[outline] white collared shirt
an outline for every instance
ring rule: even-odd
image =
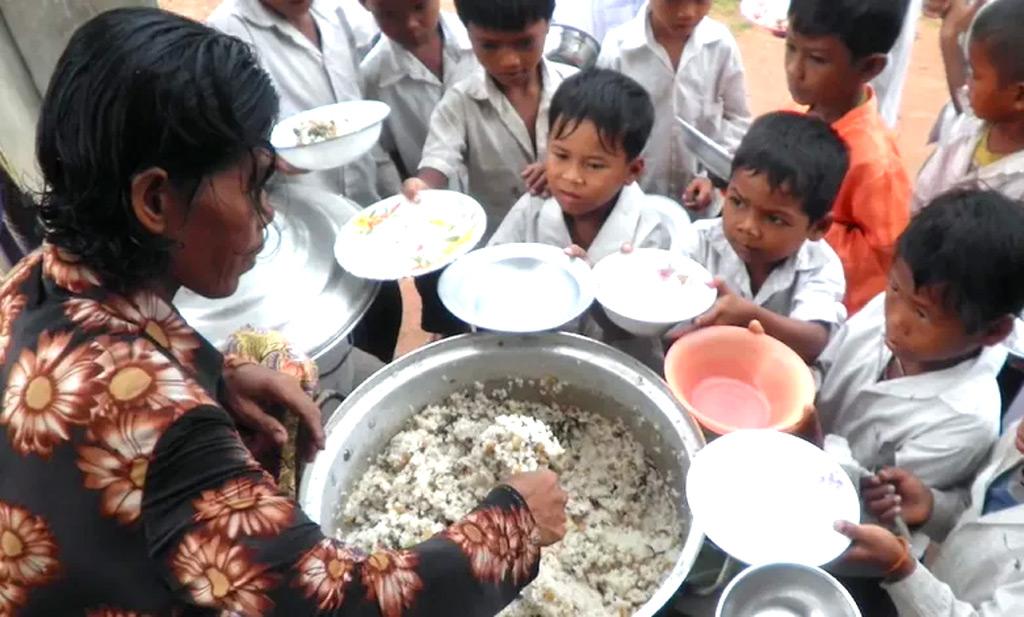
[[[454,13],[441,12],[440,23],[443,39],[443,79],[439,79],[412,52],[386,37],[381,37],[360,65],[360,72],[365,83],[367,98],[387,103],[391,108],[391,113],[385,124],[381,140],[386,151],[397,154],[406,172],[411,175],[418,170],[429,128],[431,113],[440,101],[446,89],[469,76],[478,65],[465,28]]]
[[[211,15],[208,23],[219,30],[238,37],[252,44],[256,50],[261,64],[270,76],[280,99],[281,118],[309,109],[338,102],[363,99],[353,36],[338,7],[320,0],[314,1],[310,10],[319,30],[321,41],[320,49],[287,21],[263,6],[259,0],[225,0]],[[311,185],[346,197],[364,206],[368,205],[399,191],[400,185],[397,173],[380,148],[374,153],[368,154],[343,168],[309,173],[298,176],[275,177],[276,182],[292,182]]]
[[[655,248],[668,249],[671,244],[671,232],[657,211],[646,208],[645,203],[658,198],[647,195],[634,183],[623,188],[615,205],[587,252],[588,259],[592,265],[621,250],[623,244],[630,243],[639,248]],[[564,248],[573,244],[563,213],[556,199],[536,197],[526,193],[511,210],[489,241],[489,245],[523,242],[538,243]],[[637,338],[615,327],[596,304],[585,316],[569,326],[569,329],[594,339],[603,341],[638,359],[660,374],[663,369],[664,355],[660,340],[653,338]]]
[[[576,72],[571,66],[541,60],[542,92],[534,131],[536,146],[520,115],[494,82],[481,67],[446,92],[431,116],[429,132],[418,169],[433,168],[452,180],[466,173],[468,193],[482,203],[488,216],[488,238],[527,188],[521,174],[527,166],[543,159],[546,153],[549,124],[548,114],[552,97],[564,79]]]
[[[750,278],[746,265],[732,247],[725,235],[722,218],[695,221],[684,236],[683,250],[685,254],[707,268],[714,277],[720,278],[739,296],[775,313],[797,320],[826,323],[832,328],[844,322],[846,311],[843,302],[846,287],[843,266],[838,256],[825,241],[805,241],[799,251],[774,269],[755,295],[752,291]]]
[[[623,24],[634,18],[646,3],[646,0],[557,0],[552,22],[558,24],[567,25],[584,31],[595,37],[598,42],[602,41],[610,30]]]
[[[895,447],[896,466],[911,471],[932,488],[946,490],[969,483],[985,460],[998,434],[1000,407],[1000,395],[994,376],[980,357],[967,360],[949,369],[883,381],[882,376],[893,355],[885,343],[884,293],[881,293],[847,322],[819,358],[818,364],[824,375],[817,399],[817,409],[825,431],[847,439],[855,459],[867,470],[893,463],[882,459],[880,453],[884,444]]]
[[[1024,504],[985,515],[983,509],[987,491],[994,481],[1007,471],[1022,463],[1024,458],[1015,447],[1016,425],[1003,434],[971,489],[971,503],[937,551],[930,553],[924,567],[919,565],[910,577],[894,584],[883,584],[899,610],[900,617],[1018,617],[1024,613]]]
[[[674,70],[667,52],[655,39],[650,24],[649,11],[644,10],[631,21],[611,31],[603,44],[598,66],[618,70],[638,81],[651,95],[656,113],[654,129],[644,153],[647,167],[641,183],[645,191],[680,201],[685,190],[698,173],[698,161],[685,146],[682,130],[675,117],[686,120],[731,152],[735,151],[750,126],[752,117],[748,103],[743,66],[738,45],[726,26],[706,16],[698,25],[683,49],[678,70]]]

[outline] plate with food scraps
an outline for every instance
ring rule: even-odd
[[[740,11],[744,17],[755,25],[767,30],[777,37],[785,37],[788,29],[788,14],[791,0],[741,0]]]
[[[514,243],[489,247],[475,251],[458,260],[442,274],[439,285],[439,296],[447,308],[460,319],[478,328],[499,332],[526,333],[554,330],[573,321],[588,309],[594,300],[594,287],[591,268],[582,260],[569,257],[558,247],[532,243]]]
[[[838,463],[821,449],[804,440],[782,432],[767,430],[740,430],[717,438],[696,454],[687,476],[687,499],[696,524],[721,549],[738,560],[751,565],[781,562],[820,566],[835,560],[850,546],[850,540],[833,529],[836,521],[860,522],[861,510],[857,491],[850,478]]]
[[[469,196],[457,192],[444,190],[421,191],[419,202],[412,202],[401,196],[391,197],[368,207],[345,224],[338,235],[334,247],[335,260],[346,270],[357,277],[374,280],[393,280],[424,275],[443,268],[471,250],[480,242],[486,230],[486,215],[481,205]]]
[[[271,135],[271,143],[279,156],[292,166],[300,170],[313,171],[337,168],[348,164],[370,151],[379,139],[383,123],[390,113],[390,106],[378,101],[347,101],[303,111],[282,120],[274,128]]]
[[[607,315],[616,325],[637,336],[660,336],[688,327],[694,319],[712,307],[718,294],[710,284],[713,279],[710,273],[697,262],[683,255],[665,250],[651,248],[634,250],[628,253],[615,253],[601,260],[594,269],[597,301],[603,306]]]

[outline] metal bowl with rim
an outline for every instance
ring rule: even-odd
[[[379,140],[384,121],[390,113],[390,107],[379,101],[346,101],[303,111],[282,120],[273,128],[271,142],[277,153],[289,164],[300,169],[313,171],[337,168],[348,164],[370,151]],[[295,131],[310,121],[326,122],[333,121],[338,128],[335,136],[310,143],[301,144]]]
[[[610,418],[623,418],[647,453],[651,462],[666,472],[671,486],[684,496],[686,476],[690,460],[704,444],[701,431],[654,372],[628,356],[601,343],[565,332],[527,335],[476,334],[453,338],[424,347],[385,367],[353,392],[328,422],[326,448],[305,471],[300,491],[300,503],[305,512],[329,535],[334,535],[336,513],[343,507],[346,494],[352,490],[373,459],[408,422],[425,407],[482,383],[486,389],[508,388],[512,398],[575,405]],[[636,616],[652,617],[671,599],[691,569],[703,541],[703,535],[693,524],[683,497],[677,506],[685,527],[682,550],[672,571]],[[563,388],[540,388],[529,380],[542,383],[561,382]]]
[[[833,577],[819,568],[796,564],[776,563],[749,568],[736,577],[724,591],[716,611],[716,617],[862,617],[858,607],[846,589]]]
[[[562,24],[552,24],[545,40],[545,57],[549,60],[569,65],[584,70],[595,67],[600,54],[601,42],[583,30]]]

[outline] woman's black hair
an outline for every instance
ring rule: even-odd
[[[522,31],[538,21],[551,21],[555,7],[555,0],[455,0],[456,11],[459,17],[467,27],[471,24],[487,29],[508,32]]]
[[[789,9],[789,26],[795,32],[809,37],[835,36],[848,48],[855,60],[874,54],[886,54],[890,52],[902,31],[904,21],[908,16],[909,0],[792,0]]]
[[[616,71],[604,69],[592,69],[572,75],[561,84],[552,99],[549,112],[553,137],[560,139],[572,134],[582,121],[589,120],[596,126],[601,143],[607,151],[612,152],[620,148],[624,151],[627,161],[632,161],[638,157],[645,147],[652,131],[655,115],[653,104],[647,91],[636,81]]]
[[[803,209],[813,224],[830,213],[849,168],[849,154],[847,146],[833,129],[822,120],[803,114],[782,111],[765,114],[754,122],[741,143],[733,160],[733,175],[740,169],[764,175],[773,190],[784,190],[800,201]]]
[[[1024,306],[1024,204],[1013,200],[997,192],[986,190],[956,190],[938,197],[914,217],[898,241],[896,256],[909,266],[916,288],[933,287],[941,291],[944,304],[957,314],[968,334],[979,333],[1005,315],[1019,315]]]
[[[173,186],[191,201],[207,176],[250,158],[255,172],[255,150],[271,150],[268,139],[278,112],[278,99],[269,78],[246,43],[191,20],[158,9],[126,8],[102,13],[77,29],[59,60],[43,102],[37,134],[37,157],[47,185],[39,210],[46,240],[76,255],[115,288],[130,288],[167,271],[172,243],[145,230],[134,215],[130,192],[133,175],[150,168],[165,169]],[[266,179],[253,177],[251,189],[256,197]]]
[[[1000,0],[996,2],[991,2],[981,9],[971,29],[971,41],[984,44],[989,58],[997,70],[1001,84],[1006,85],[1011,83],[1024,81],[1024,53],[1021,48],[1024,43],[1024,0]]]

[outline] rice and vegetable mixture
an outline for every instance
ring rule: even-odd
[[[557,471],[569,496],[569,532],[561,543],[543,551],[540,574],[516,602],[501,613],[501,617],[618,617],[631,614],[648,600],[673,567],[679,553],[684,531],[675,506],[680,496],[668,486],[666,477],[647,461],[643,449],[623,423],[575,408],[512,400],[504,390],[486,394],[480,386],[473,392],[457,395],[416,415],[382,452],[351,493],[339,515],[338,538],[365,550],[410,546],[428,538],[467,514],[492,487],[513,473],[548,466]]]

